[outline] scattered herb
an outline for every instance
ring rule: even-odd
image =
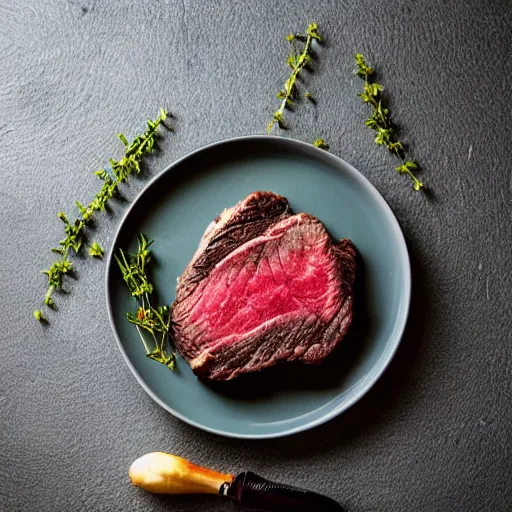
[[[141,171],[140,162],[142,158],[152,152],[157,136],[157,129],[167,117],[167,113],[161,108],[159,117],[154,121],[148,120],[145,133],[137,137],[130,143],[123,134],[117,134],[125,147],[125,155],[118,161],[110,159],[110,170],[103,168],[94,173],[104,182],[100,191],[88,206],[84,206],[76,200],[79,216],[75,219],[70,221],[63,211],[57,215],[65,225],[64,231],[66,236],[59,244],[59,248],[52,248],[53,252],[61,257],[48,269],[42,272],[48,276],[48,287],[43,304],[52,308],[56,307],[52,297],[53,291],[62,289],[64,275],[72,273],[73,267],[69,259],[71,251],[79,254],[86,245],[87,240],[85,228],[92,222],[95,212],[106,210],[108,201],[119,195],[118,186],[127,180],[134,173],[138,175]],[[101,258],[104,252],[96,241],[89,248],[89,254],[94,257]],[[35,310],[34,315],[38,321],[44,318],[40,310]]]
[[[143,234],[139,234],[138,241],[138,250],[136,254],[125,254],[121,249],[115,257],[129,291],[138,303],[137,313],[127,313],[127,320],[136,325],[144,345],[148,357],[165,365],[171,370],[175,370],[176,360],[175,351],[167,352],[170,324],[170,307],[166,305],[154,307],[152,303],[154,288],[148,276],[149,268],[152,258],[149,249],[153,242],[146,239]],[[149,348],[140,329],[144,330],[150,333],[153,339],[154,349]]]
[[[90,246],[89,250],[89,254],[93,257],[98,258],[102,258],[104,254],[104,249],[96,242],[95,242]]]
[[[42,311],[38,309],[33,312],[34,317],[40,322],[44,323],[46,320],[44,316],[43,315]]]
[[[327,151],[328,149],[329,151],[329,144],[325,142],[325,140],[321,138],[319,138],[313,142],[313,144],[314,146]]]
[[[284,109],[293,107],[294,101],[297,97],[297,88],[296,81],[301,71],[311,63],[313,56],[313,52],[312,45],[314,40],[322,41],[322,37],[318,33],[318,27],[316,23],[311,23],[307,28],[307,35],[297,34],[289,34],[286,39],[292,43],[297,41],[306,43],[300,54],[296,49],[288,56],[287,62],[292,70],[291,75],[285,83],[283,89],[278,92],[277,97],[282,100],[278,110],[274,113],[273,118],[266,129],[269,134],[276,122],[281,129],[287,128],[283,120]],[[305,97],[314,103],[316,102],[313,96],[310,92],[306,92]]]
[[[366,120],[365,125],[376,131],[375,142],[379,145],[386,146],[389,151],[400,159],[401,164],[395,168],[401,174],[408,174],[413,181],[413,186],[414,190],[419,191],[424,187],[423,183],[419,181],[413,173],[419,166],[412,160],[407,160],[403,144],[397,140],[394,135],[395,129],[390,117],[389,110],[384,107],[384,99],[382,94],[383,86],[378,83],[373,81],[374,70],[367,63],[362,54],[356,54],[356,67],[355,74],[364,80],[364,85],[363,92],[358,94],[364,102],[370,105],[373,111],[371,117]]]
[[[312,103],[316,104],[316,98],[308,91],[304,94],[305,98],[312,102]]]

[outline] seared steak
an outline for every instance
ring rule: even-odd
[[[193,258],[178,281],[176,299],[172,309],[173,334],[177,348],[199,377],[216,380],[230,380],[243,373],[256,371],[283,361],[297,361],[313,364],[322,362],[345,335],[351,322],[356,253],[352,242],[346,239],[334,244],[320,220],[306,213],[293,214],[285,198],[269,192],[255,192],[234,207],[226,210],[209,225]]]

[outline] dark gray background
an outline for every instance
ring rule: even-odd
[[[1,297],[0,374],[0,510],[5,511],[151,510],[230,511],[233,506],[218,499],[154,497],[130,486],[126,470],[136,457],[153,450],[170,451],[214,468],[236,471],[248,468],[267,476],[330,494],[352,511],[512,511],[512,362],[511,329],[512,203],[511,144],[512,11],[511,2],[415,1],[192,1],[0,0]],[[188,426],[158,407],[138,386],[117,349],[106,315],[102,261],[77,261],[79,280],[70,283],[70,296],[58,298],[60,310],[45,329],[31,318],[45,291],[44,277],[38,272],[53,260],[49,249],[61,239],[62,225],[55,215],[60,209],[72,213],[75,198],[87,203],[99,188],[92,171],[122,154],[116,131],[134,136],[162,105],[175,113],[175,133],[164,136],[161,152],[150,160],[146,178],[133,182],[126,195],[133,197],[153,175],[180,156],[207,143],[232,136],[263,133],[279,101],[274,96],[286,77],[287,32],[303,30],[314,19],[327,37],[314,74],[306,78],[319,105],[303,105],[287,117],[291,130],[284,135],[311,142],[322,135],[336,152],[373,181],[399,219],[409,246],[413,265],[413,305],[408,328],[395,360],[373,390],[347,413],[314,431],[284,439],[260,442],[223,439]],[[354,52],[363,51],[379,71],[390,97],[393,114],[423,171],[421,177],[431,190],[430,196],[413,192],[408,181],[394,172],[392,159],[372,142],[372,135],[362,124],[367,111],[356,94],[361,85],[352,74]],[[96,239],[108,246],[125,204],[99,219]]]

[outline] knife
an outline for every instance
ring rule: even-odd
[[[343,508],[334,500],[318,493],[271,481],[248,471],[237,475],[220,473],[207,468],[196,465],[180,457],[162,452],[147,453],[135,461],[129,469],[129,476],[133,484],[153,493],[166,494],[217,494],[229,498],[240,506],[247,510],[286,512],[343,512]]]

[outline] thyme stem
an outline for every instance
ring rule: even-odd
[[[413,189],[419,191],[423,189],[424,184],[417,179],[413,172],[419,167],[416,162],[406,158],[405,149],[403,144],[397,140],[394,134],[395,130],[388,109],[384,107],[383,102],[384,99],[382,93],[384,89],[382,85],[372,80],[375,71],[368,64],[362,54],[355,54],[356,64],[355,74],[364,80],[364,85],[363,92],[358,94],[364,102],[370,105],[372,109],[372,116],[365,121],[365,125],[376,131],[375,142],[386,147],[388,151],[398,157],[402,164],[395,168],[401,174],[407,174],[413,181]]]
[[[166,365],[169,369],[174,370],[176,363],[176,355],[174,351],[167,352],[166,347],[170,329],[170,309],[169,305],[155,306],[151,303],[154,288],[149,278],[148,271],[152,259],[149,248],[154,241],[148,241],[143,234],[139,234],[137,253],[126,255],[121,249],[115,257],[131,296],[137,301],[138,308],[136,313],[127,313],[127,320],[136,326],[145,348],[147,357]],[[150,349],[145,339],[143,331],[150,332],[154,348]]]
[[[318,33],[318,25],[312,22],[307,28],[307,35],[305,36],[298,34],[291,34],[287,36],[288,41],[301,40],[305,40],[305,47],[299,55],[294,54],[290,54],[287,61],[288,65],[292,68],[292,73],[285,83],[283,89],[278,92],[277,97],[282,100],[278,109],[274,114],[272,119],[267,128],[267,133],[270,133],[275,123],[282,129],[286,129],[283,119],[284,111],[286,107],[291,107],[296,94],[296,82],[300,73],[311,61],[313,52],[312,45],[314,40],[321,41],[322,37]],[[313,97],[310,92],[306,92],[306,97],[313,101]]]
[[[54,291],[62,289],[64,276],[72,272],[73,267],[69,257],[71,248],[76,254],[80,253],[87,244],[86,228],[92,221],[96,213],[107,208],[108,202],[118,194],[118,187],[133,175],[141,172],[140,163],[143,157],[151,153],[154,147],[158,128],[167,117],[167,112],[161,109],[160,114],[155,121],[148,120],[145,133],[137,137],[130,143],[123,134],[117,134],[125,147],[125,155],[118,161],[110,159],[110,172],[103,168],[94,173],[104,182],[100,191],[89,205],[84,206],[76,200],[76,205],[79,211],[79,216],[71,222],[62,211],[57,216],[64,222],[66,238],[59,243],[59,247],[52,249],[53,252],[60,256],[49,269],[42,272],[47,275],[48,287],[43,304],[51,308],[57,308],[52,298]],[[99,258],[103,257],[104,250],[96,241],[89,246],[89,253],[92,257]],[[36,310],[33,316],[39,320],[44,319],[40,310]]]

